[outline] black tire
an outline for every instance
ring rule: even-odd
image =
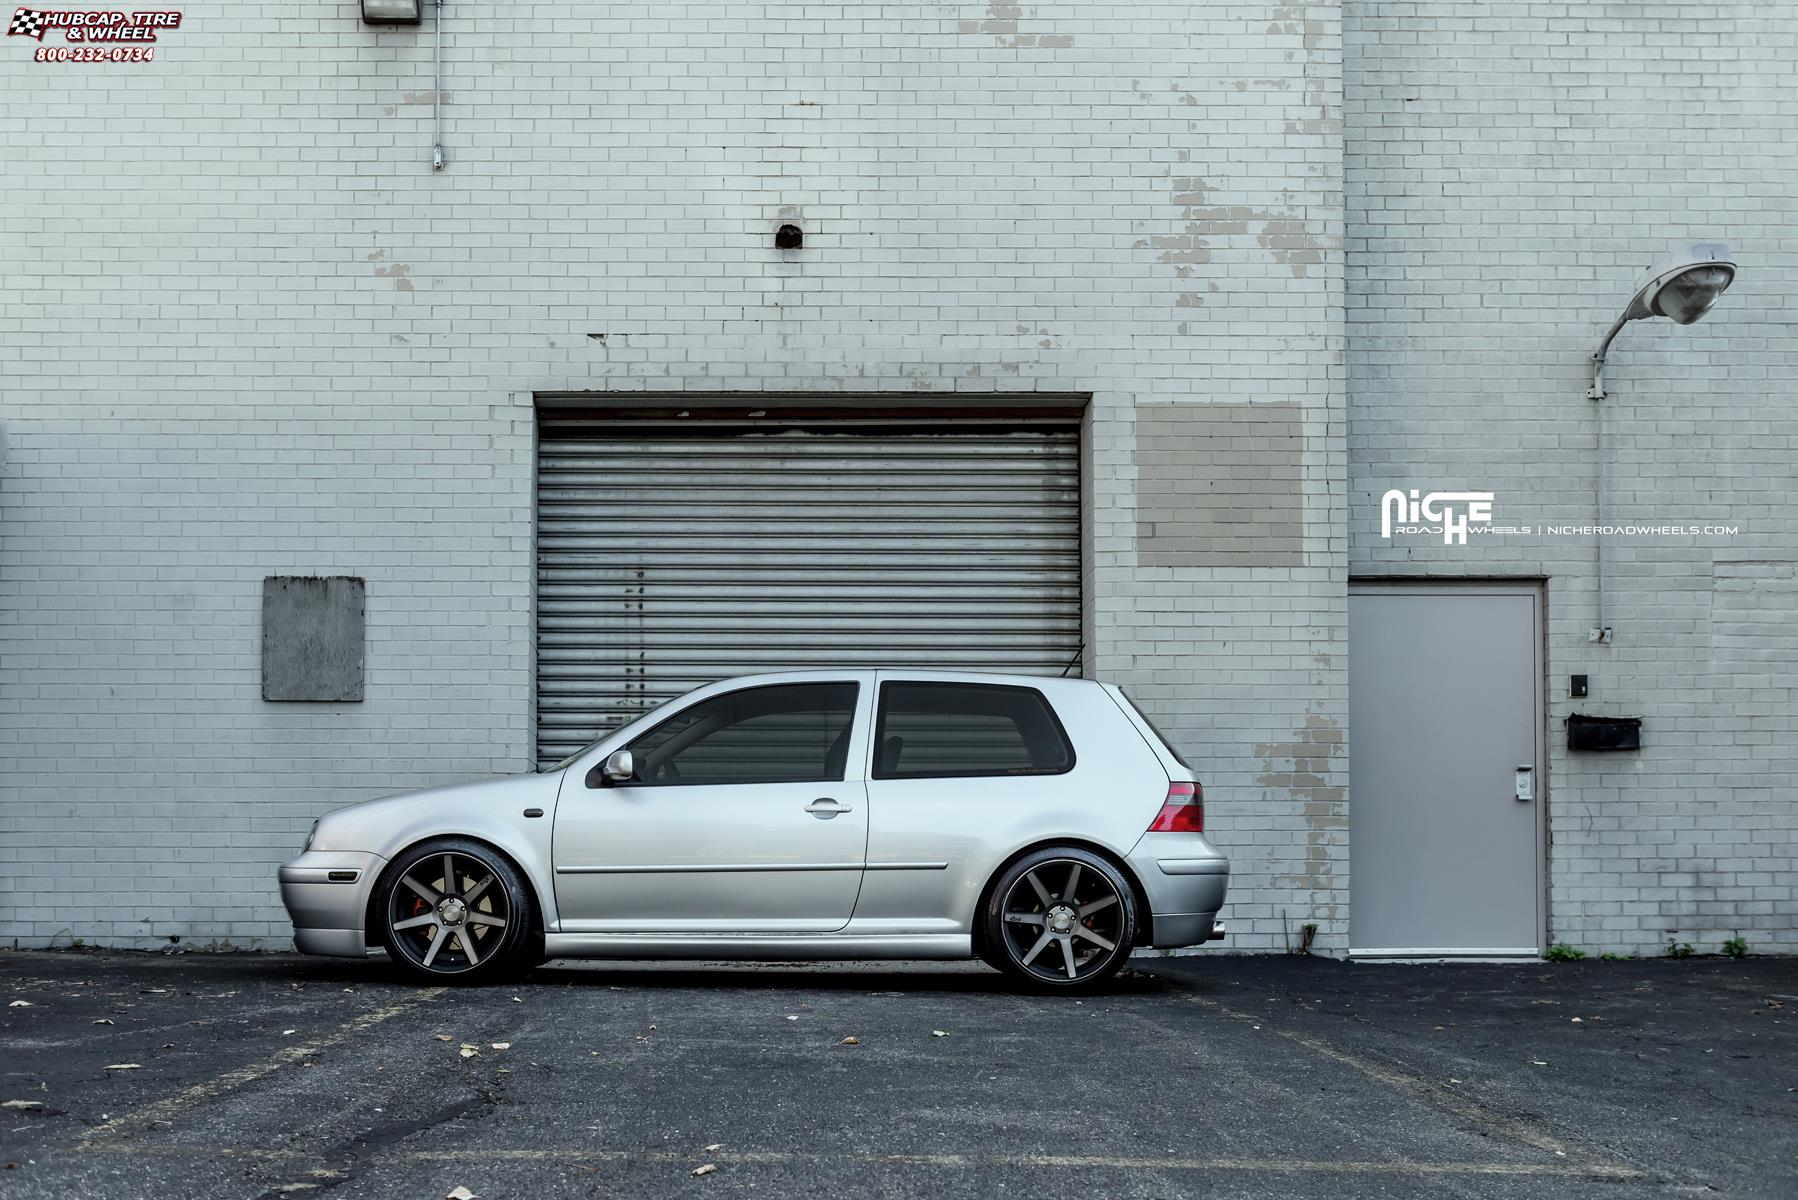
[[[982,957],[1030,989],[1061,993],[1086,993],[1100,988],[1125,966],[1137,934],[1138,914],[1134,891],[1120,870],[1104,857],[1079,847],[1057,846],[1033,851],[1005,868],[994,882],[982,914]]]
[[[532,967],[540,946],[537,917],[530,889],[509,861],[490,847],[468,839],[445,837],[418,844],[396,857],[378,887],[372,911],[391,959],[409,975],[438,984],[479,985],[513,978]]]

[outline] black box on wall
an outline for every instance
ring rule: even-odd
[[[1603,717],[1573,714],[1566,718],[1567,744],[1570,751],[1619,751],[1640,749],[1640,733],[1642,722],[1640,718]]]

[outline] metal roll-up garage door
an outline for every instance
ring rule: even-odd
[[[1077,427],[1069,421],[808,422],[802,425],[669,424],[543,412],[538,475],[538,756],[550,765],[648,705],[719,678],[752,672],[844,666],[904,665],[1060,674],[1080,651],[1080,475]]]

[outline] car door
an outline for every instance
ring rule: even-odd
[[[857,927],[965,931],[979,893],[1001,859],[1020,844],[1079,831],[1110,832],[1106,818],[1095,821],[1095,780],[1075,777],[1075,749],[1054,708],[1040,689],[968,675],[917,677],[882,670],[879,678],[879,711],[872,734],[868,866],[856,912]],[[1095,687],[1093,694],[1115,714],[1116,706]],[[1141,834],[1138,823],[1125,846]]]
[[[710,694],[684,706],[619,747],[632,751],[636,776],[623,784],[570,775],[557,806],[553,853],[562,930],[573,932],[823,932],[841,929],[851,918],[862,877],[866,850],[865,741],[872,708],[871,677],[852,674],[753,686]]]

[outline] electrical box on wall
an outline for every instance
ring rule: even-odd
[[[1570,751],[1614,751],[1637,750],[1641,744],[1640,733],[1642,722],[1640,718],[1599,717],[1574,713],[1566,718],[1567,742]]]

